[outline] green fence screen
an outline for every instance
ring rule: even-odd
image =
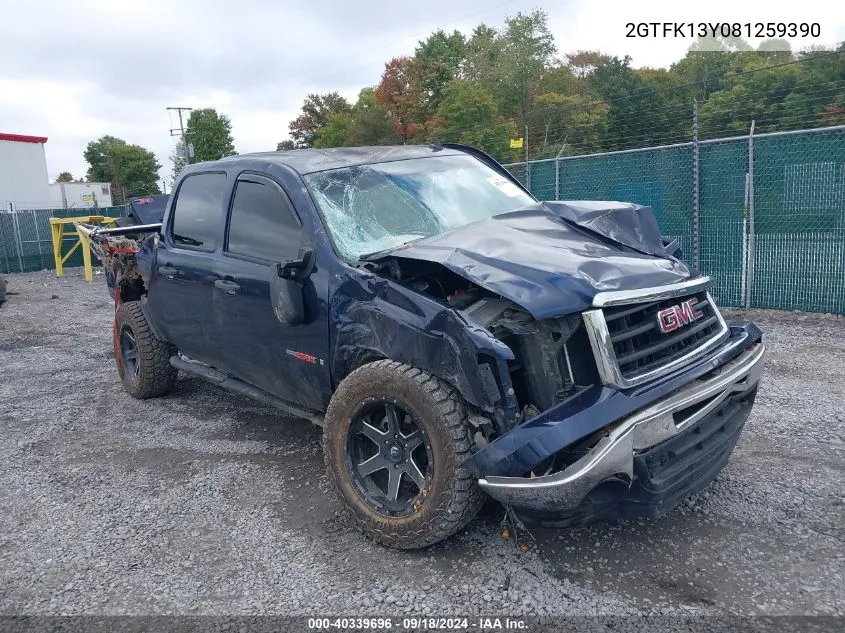
[[[845,314],[845,125],[804,131],[776,133],[622,151],[513,164],[505,166],[540,199],[623,200],[651,206],[665,234],[679,240],[687,260],[715,279],[715,297],[724,305]],[[0,272],[9,273],[54,268],[48,218],[94,212],[115,217],[124,215],[124,207],[81,211],[62,209],[0,211]],[[81,253],[75,253],[66,266],[82,265]]]
[[[687,262],[697,261],[699,269],[715,279],[715,299],[724,305],[845,314],[845,125],[804,131],[776,133],[579,156],[505,166],[541,200],[617,200],[634,202],[652,207],[664,233],[680,240]],[[693,230],[697,218],[699,228],[697,241]]]
[[[107,207],[109,208],[73,209],[48,209],[0,211],[0,273],[25,272],[55,268],[49,217],[73,217],[87,215],[102,215],[112,217],[120,217],[125,215],[125,207]],[[82,251],[78,248],[65,263],[65,267],[83,266]],[[62,251],[67,254],[76,238],[65,238]],[[70,232],[72,226],[67,224],[65,231]]]

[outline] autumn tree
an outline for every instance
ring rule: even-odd
[[[419,92],[413,91],[409,71],[409,60],[406,56],[391,59],[386,65],[380,81],[374,92],[374,105],[382,107],[392,119],[399,134],[406,143],[414,133],[419,111]]]
[[[349,113],[352,109],[348,101],[336,92],[324,94],[309,94],[304,101],[301,114],[289,124],[289,132],[296,148],[311,147],[314,143],[318,129],[325,125],[329,116],[335,113]]]

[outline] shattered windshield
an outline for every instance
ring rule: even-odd
[[[435,235],[502,213],[534,204],[535,200],[512,182],[472,156],[466,155],[448,155],[381,163],[323,171],[304,176],[305,181],[325,222],[339,253],[348,260],[354,261],[365,255],[397,247],[407,242]]]

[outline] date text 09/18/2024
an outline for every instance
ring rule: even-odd
[[[458,617],[417,617],[391,618],[378,617],[326,618],[309,618],[307,622],[308,630],[359,630],[382,631],[395,629],[400,630],[417,630],[421,628],[428,630],[462,630],[526,630],[528,625],[524,619],[505,617],[485,617],[481,616],[476,618]]]

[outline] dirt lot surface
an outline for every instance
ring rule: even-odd
[[[422,552],[394,552],[372,543],[353,529],[326,481],[317,428],[188,377],[180,377],[176,394],[140,403],[123,393],[111,353],[111,303],[101,274],[90,284],[73,271],[61,280],[46,272],[7,276],[10,295],[0,310],[0,614],[135,614],[180,613],[227,614],[547,614],[844,614],[845,606],[845,318],[776,312],[728,313],[732,318],[751,318],[764,329],[769,352],[764,383],[754,411],[728,467],[709,488],[661,519],[602,523],[568,531],[535,530],[527,554],[500,538],[502,510],[491,502],[469,528],[447,542]]]

